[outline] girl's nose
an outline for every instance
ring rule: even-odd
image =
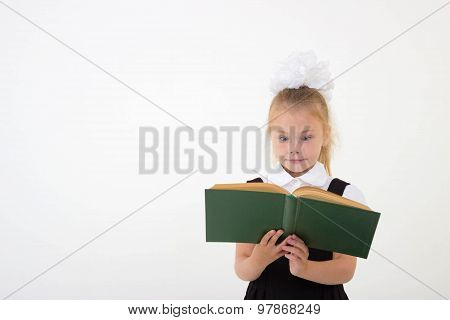
[[[291,155],[295,154],[299,154],[300,153],[302,148],[302,144],[298,142],[291,141],[291,144],[289,146],[289,151]]]

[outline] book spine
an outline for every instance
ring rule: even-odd
[[[284,231],[283,236],[287,236],[290,235],[295,232],[295,220],[297,203],[297,199],[294,195],[288,194],[290,195],[286,195],[283,216],[282,228]]]
[[[295,216],[294,227],[294,233],[301,238],[306,244],[304,230],[302,230],[303,225],[302,216],[304,212],[302,209],[303,205],[301,197],[297,198],[297,203]]]

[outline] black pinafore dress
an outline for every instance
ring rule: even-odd
[[[284,255],[267,266],[258,279],[249,282],[244,300],[341,300],[347,300],[349,299],[344,289],[343,284],[331,285],[322,284],[304,279],[291,274],[289,268],[289,260]],[[309,248],[309,255],[308,260],[315,261],[323,261],[332,260],[332,252],[313,248]],[[350,184],[335,177],[331,182],[327,191],[329,191],[342,196],[346,186]],[[262,178],[257,178],[246,182],[251,183],[263,182]]]

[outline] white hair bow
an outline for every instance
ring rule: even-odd
[[[271,91],[275,94],[286,88],[293,88],[297,89],[301,86],[306,86],[318,89],[327,101],[330,101],[332,97],[332,92],[334,85],[331,78],[331,74],[328,69],[329,61],[323,61],[317,62],[316,54],[311,50],[305,52],[294,51],[284,61],[280,62],[277,68],[271,77],[270,86]]]

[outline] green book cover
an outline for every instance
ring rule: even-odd
[[[302,239],[308,247],[341,253],[367,259],[379,219],[381,213],[350,206],[313,199],[271,192],[232,190],[223,190],[205,189],[206,242],[259,243],[263,235],[273,229],[281,229],[285,231],[278,240],[277,245],[289,235],[294,233]]]

